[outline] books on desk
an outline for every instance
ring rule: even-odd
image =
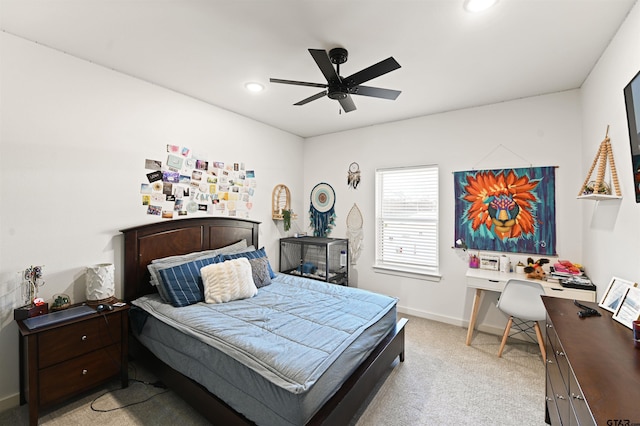
[[[559,280],[562,287],[594,291],[596,291],[596,287],[587,276],[581,275],[583,276],[575,276]]]

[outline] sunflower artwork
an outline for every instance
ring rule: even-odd
[[[481,170],[454,172],[455,202],[455,213],[456,217],[454,241],[463,240],[469,249],[545,255],[556,255],[555,182],[555,167],[531,167],[496,170]]]

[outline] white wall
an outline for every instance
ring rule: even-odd
[[[581,122],[578,90],[560,93],[419,118],[373,127],[306,139],[304,155],[305,174],[304,193],[308,194],[316,183],[325,181],[333,186],[336,192],[337,226],[330,236],[346,238],[346,216],[355,201],[364,215],[363,251],[356,268],[358,287],[399,297],[399,310],[412,314],[461,325],[469,318],[473,294],[465,285],[466,262],[458,251],[452,249],[454,225],[453,171],[538,166],[556,166],[557,250],[560,257],[582,262],[580,215],[576,214],[582,206],[575,197],[583,181],[580,162]],[[376,168],[437,163],[440,171],[440,207],[439,249],[442,279],[438,282],[373,273],[374,251],[374,173]],[[489,301],[496,301],[494,295],[486,298],[478,321],[503,328],[504,318]],[[363,180],[356,190],[346,187],[347,167],[353,161],[359,162]]]
[[[282,182],[298,193],[302,192],[302,168],[300,162],[282,162],[282,152],[289,158],[302,158],[303,139],[221,109],[3,33],[0,37],[1,69],[0,198],[3,202],[0,214],[0,410],[4,402],[15,403],[18,390],[18,331],[13,319],[13,307],[19,297],[15,290],[17,273],[30,265],[45,265],[45,284],[39,293],[50,301],[54,294],[63,292],[71,295],[74,301],[84,301],[84,268],[95,263],[116,262],[116,294],[121,295],[121,273],[122,239],[118,230],[163,219],[149,216],[141,205],[140,185],[145,179],[144,160],[148,158],[164,160],[166,143],[187,146],[214,161],[243,162],[255,171],[258,186],[250,218],[262,222],[260,238],[270,257],[277,260],[278,240],[283,234],[281,225],[270,219],[272,188]]]
[[[138,189],[145,158],[156,156],[166,143],[184,144],[223,161],[235,161],[238,152],[243,152],[241,160],[256,169],[259,186],[252,218],[263,222],[260,237],[270,256],[277,260],[278,239],[284,232],[269,217],[272,187],[281,182],[291,187],[294,208],[300,216],[291,229],[307,231],[310,188],[319,182],[329,182],[337,194],[337,226],[331,236],[346,236],[345,216],[355,202],[364,214],[364,249],[353,278],[357,286],[399,297],[401,311],[462,325],[469,317],[473,295],[465,288],[466,263],[453,248],[453,171],[482,168],[558,165],[556,194],[559,256],[584,264],[601,292],[612,275],[639,281],[640,206],[635,203],[631,186],[630,154],[622,89],[640,67],[640,8],[637,4],[586,82],[583,89],[514,101],[313,138],[307,141],[219,109],[13,37],[0,33],[0,113],[0,349],[0,408],[17,401],[17,329],[11,318],[16,273],[31,264],[45,264],[46,285],[41,292],[46,298],[63,291],[81,299],[83,291],[82,272],[85,265],[101,262],[121,262],[119,229],[160,219],[148,218],[141,207]],[[440,165],[440,249],[442,280],[426,281],[373,273],[373,170],[380,167],[434,163]],[[609,123],[610,134],[624,198],[621,202],[578,201],[576,197]],[[478,320],[488,328],[501,326],[504,319],[490,303],[496,298],[487,296]],[[363,175],[357,191],[346,187],[347,169],[352,160],[359,163]],[[282,161],[281,152],[303,161]]]
[[[583,173],[587,173],[602,141],[605,136],[607,125],[610,125],[609,134],[623,197],[622,201],[606,201],[585,203],[583,213],[583,223],[584,261],[589,265],[591,276],[600,283],[608,283],[612,276],[623,278],[640,283],[640,204],[636,204],[633,185],[631,155],[623,89],[640,69],[640,5],[636,4],[590,75],[582,88],[583,143],[582,156]]]

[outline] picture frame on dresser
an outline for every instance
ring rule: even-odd
[[[629,328],[632,329],[634,321],[638,320],[640,317],[640,288],[631,286],[626,291],[615,313],[612,318]]]
[[[599,306],[608,311],[615,313],[618,309],[621,301],[629,287],[637,286],[636,284],[630,281],[619,278],[614,276],[609,283],[599,303]]]

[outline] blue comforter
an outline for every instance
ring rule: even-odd
[[[354,288],[338,286],[278,273],[271,285],[260,288],[256,297],[220,304],[198,303],[190,306],[177,308],[163,302],[156,296],[146,296],[132,302],[155,317],[208,344],[231,356],[278,386],[296,394],[304,393],[309,389],[344,350],[365,330],[385,315],[398,301],[394,298]]]

